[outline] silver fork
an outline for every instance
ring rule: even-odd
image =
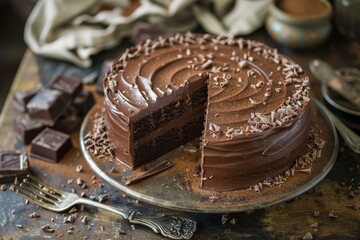
[[[190,219],[182,217],[166,215],[164,216],[146,216],[134,211],[128,211],[121,208],[117,208],[84,198],[82,198],[75,194],[63,191],[29,175],[23,181],[18,189],[20,193],[21,193],[31,201],[44,208],[56,212],[62,212],[78,204],[85,204],[97,207],[120,215],[131,223],[143,225],[149,227],[156,233],[160,233],[164,236],[174,239],[190,239],[195,231],[197,226],[196,222]]]

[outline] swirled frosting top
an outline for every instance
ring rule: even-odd
[[[149,108],[179,89],[191,87],[191,83],[206,78],[209,90],[206,131],[208,134],[207,138],[219,141],[240,137],[249,134],[260,133],[272,128],[289,124],[297,115],[303,111],[309,100],[309,80],[300,66],[289,59],[279,54],[276,49],[271,48],[260,42],[249,40],[218,35],[185,33],[164,38],[160,37],[156,40],[149,40],[125,51],[122,55],[117,58],[104,81],[105,99],[110,110],[126,121],[136,117],[145,109]]]

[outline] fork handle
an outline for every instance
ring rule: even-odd
[[[166,237],[174,239],[190,239],[193,235],[196,230],[197,226],[196,222],[190,219],[182,217],[176,216],[167,215],[159,216],[146,216],[134,211],[128,211],[123,208],[117,208],[97,202],[84,198],[80,198],[77,200],[77,204],[85,204],[97,207],[101,209],[109,211],[116,214],[120,215],[124,218],[129,220],[130,223],[138,224],[146,226],[152,229],[155,233],[159,233]]]

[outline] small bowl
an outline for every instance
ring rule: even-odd
[[[331,111],[341,120],[348,126],[359,133],[360,131],[360,109],[355,106],[333,90],[323,83],[321,87],[321,92],[326,104]],[[360,90],[360,70],[356,68],[341,68],[335,73],[340,76],[350,84]]]
[[[332,27],[330,22],[330,18],[332,14],[332,6],[325,0],[316,0],[323,4],[324,8],[323,12],[316,15],[312,15],[306,16],[291,14],[282,10],[278,6],[281,0],[274,0],[270,8],[270,13],[266,21],[266,28],[269,34],[276,42],[289,47],[301,49],[310,48],[320,44],[327,39],[331,32]],[[302,4],[302,1],[292,1],[298,4]]]

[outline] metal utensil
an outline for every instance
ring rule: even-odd
[[[318,59],[315,59],[310,61],[309,66],[310,69],[313,74],[325,84],[329,85],[333,90],[337,92],[360,109],[360,93],[353,87],[336,74],[336,72],[329,64],[322,60]]]
[[[97,207],[114,213],[120,215],[131,223],[143,225],[149,227],[156,233],[161,233],[163,236],[174,239],[190,239],[196,230],[197,226],[196,222],[187,218],[175,216],[145,216],[133,211],[128,211],[125,209],[117,208],[84,198],[82,198],[75,194],[63,191],[29,175],[23,181],[18,189],[20,193],[27,197],[31,201],[42,207],[55,212],[62,212],[78,204],[85,204]]]
[[[311,98],[311,101],[316,105],[318,109],[328,117],[334,124],[339,133],[342,137],[351,150],[357,153],[360,153],[360,137],[343,123],[322,104],[321,102],[314,98]]]

